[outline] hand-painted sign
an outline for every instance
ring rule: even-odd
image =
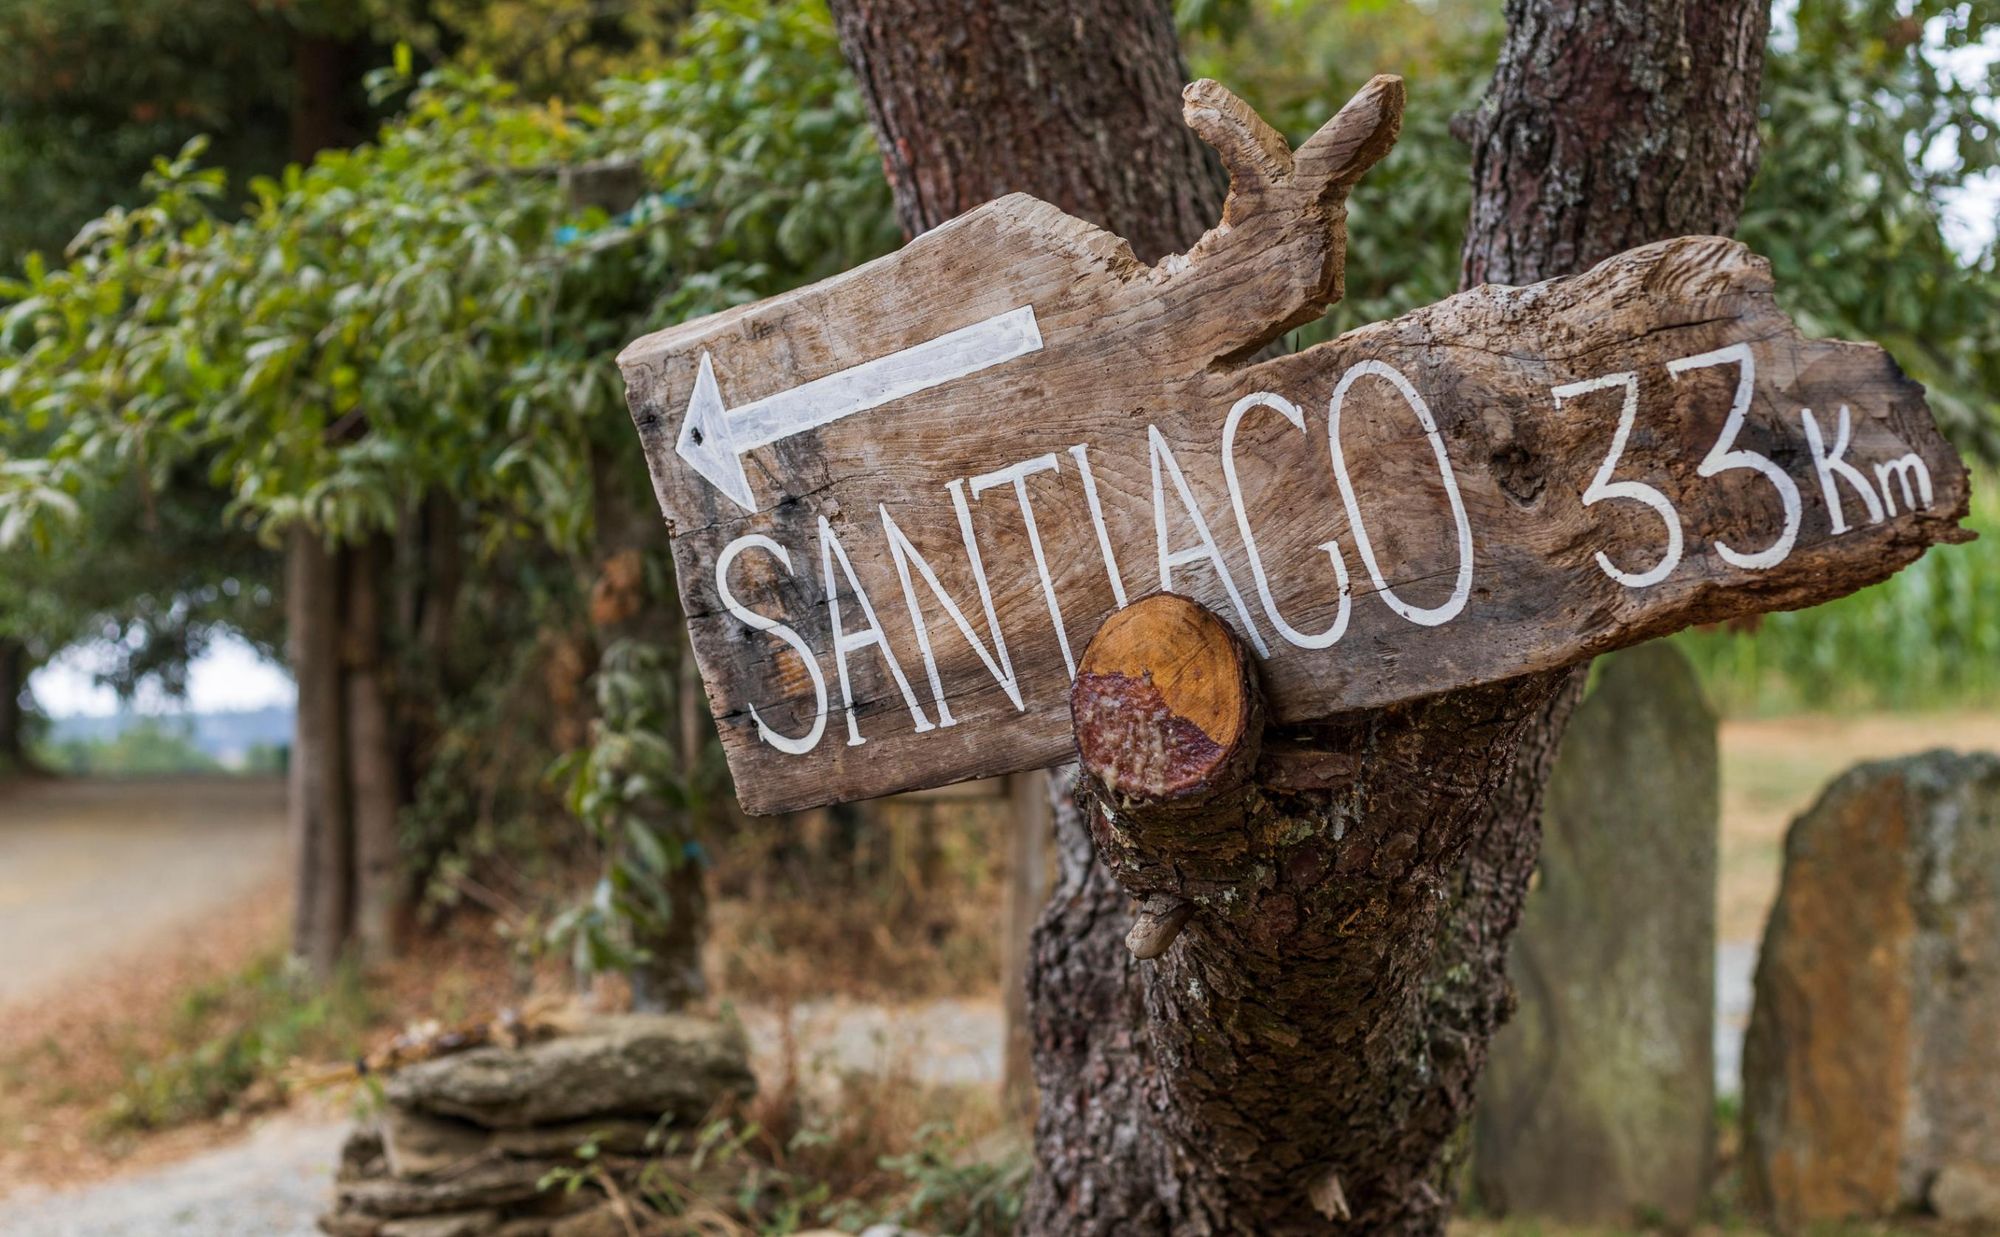
[[[1767,264],[1725,238],[1683,238],[1623,253],[1580,275],[1523,288],[1482,287],[1292,355],[1256,360],[1260,349],[1340,296],[1347,189],[1395,140],[1401,82],[1380,77],[1295,153],[1239,100],[1210,82],[1188,88],[1188,121],[1221,153],[1233,179],[1225,220],[1187,253],[1146,266],[1115,236],[1024,195],[994,201],[845,276],[640,339],[621,356],[634,416],[668,523],[696,653],[744,807],[770,812],[1053,764],[1071,756],[1067,695],[1079,650],[1107,613],[1156,588],[1190,594],[1229,620],[1257,653],[1277,720],[1302,721],[1553,667],[1689,625],[1822,601],[1884,578],[1935,542],[1961,540],[1968,479],[1912,384],[1878,347],[1802,338],[1774,303]]]

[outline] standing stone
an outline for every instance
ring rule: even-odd
[[[1745,1175],[1752,1202],[1783,1230],[1820,1222],[1926,1208],[1956,1223],[2000,1224],[2000,757],[1937,752],[1857,767],[1839,778],[1789,830],[1781,891],[1765,933],[1745,1051]]]
[[[1596,684],[1575,713],[1548,787],[1540,868],[1508,961],[1521,1006],[1495,1039],[1475,1118],[1473,1179],[1480,1202],[1500,1212],[1595,1224],[1659,1218],[1683,1225],[1696,1217],[1707,1195],[1713,1158],[1714,1059],[1713,1026],[1719,795],[1716,720],[1685,657],[1669,643],[1656,642],[1599,659]]]

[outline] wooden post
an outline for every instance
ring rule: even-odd
[[[344,704],[340,661],[341,559],[312,529],[301,527],[291,532],[287,556],[287,618],[290,658],[298,692],[288,800],[295,869],[294,950],[317,976],[328,976],[340,960],[352,920],[352,850],[346,779]]]
[[[1027,1010],[1027,982],[1031,932],[1048,898],[1048,846],[1054,823],[1050,796],[1056,791],[1049,773],[1031,773],[1012,775],[1007,783],[1013,811],[1008,871],[1008,893],[1002,961],[1002,988],[1005,1032],[1002,1097],[1011,1114],[1032,1115],[1035,1096],[1032,1061],[1033,1038]]]

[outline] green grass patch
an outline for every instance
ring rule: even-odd
[[[273,951],[235,973],[194,988],[182,1000],[169,1025],[165,1048],[132,1055],[124,1065],[124,1080],[111,1097],[102,1117],[109,1132],[154,1130],[213,1117],[283,1095],[283,1072],[301,1058],[319,1060],[355,1056],[370,1020],[371,1008],[358,972],[349,966],[324,985],[315,984],[281,953]]]

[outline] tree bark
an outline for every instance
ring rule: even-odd
[[[1577,271],[1638,244],[1681,235],[1733,233],[1758,158],[1757,109],[1769,7],[1754,0],[1652,0],[1627,6],[1606,0],[1507,0],[1508,33],[1494,78],[1480,107],[1456,127],[1472,146],[1474,201],[1463,253],[1462,283],[1524,284]]]
[[[855,71],[878,138],[900,223],[915,235],[1008,192],[1028,192],[1124,237],[1143,260],[1185,250],[1220,219],[1228,183],[1219,161],[1180,119],[1180,90],[1186,78],[1169,7],[1158,0],[1028,0],[990,8],[956,0],[832,0],[843,54]],[[1089,838],[1067,798],[1072,779],[1061,776],[1049,792],[1057,804],[1058,883],[1049,913],[1066,904],[1075,912],[1058,927],[1045,918],[1036,930],[1026,985],[1033,1043],[1067,1045],[1071,1058],[1056,1072],[1064,1080],[1086,1076],[1109,1080],[1144,1069],[1139,1004],[1129,957],[1117,943],[1122,930],[1089,941],[1074,936],[1122,914],[1123,894],[1088,858]],[[1052,986],[1045,952],[1072,944],[1079,953]],[[1125,1199],[1112,1189],[1106,1201],[1112,1222]],[[1048,1097],[1047,1066],[1035,1065],[1036,1086]]]
[[[344,717],[354,866],[354,934],[363,962],[375,963],[394,956],[408,910],[409,883],[401,861],[398,818],[403,801],[400,751],[388,683],[384,614],[388,593],[386,574],[394,556],[388,537],[378,535],[347,551],[346,625],[343,635]]]
[[[1058,814],[1059,882],[1035,937],[1030,988],[1041,1111],[1025,1232],[1077,1234],[1324,1231],[1332,1214],[1357,1231],[1434,1233],[1444,1226],[1452,1190],[1446,1147],[1468,1113],[1489,1038],[1513,1007],[1503,960],[1537,856],[1541,791],[1582,672],[1558,671],[1263,737],[1269,755],[1206,801],[1210,819],[1284,823],[1249,853],[1230,855],[1210,829],[1191,855],[1174,831],[1111,825],[1102,777],[1085,798],[1102,863],[1077,811]],[[834,0],[842,46],[861,80],[904,224],[914,233],[1004,192],[1026,190],[1127,237],[1143,258],[1186,249],[1222,216],[1222,175],[1178,120],[1181,67],[1166,6],[1153,0],[1106,3]],[[1645,240],[1732,228],[1755,158],[1755,105],[1766,14],[1751,0],[1651,0],[1635,9],[1601,1],[1509,0],[1510,35],[1490,96],[1468,126],[1478,178],[1464,277],[1520,283],[1566,273]],[[1158,897],[1167,877],[1205,881],[1211,904],[1144,903],[1135,923],[1132,897]]]
[[[1462,256],[1462,287],[1488,282],[1523,284],[1573,273],[1629,248],[1678,235],[1733,233],[1758,161],[1757,111],[1770,14],[1765,0],[1649,0],[1633,8],[1606,0],[1507,0],[1508,35],[1482,105],[1454,127],[1473,149],[1474,199]],[[1568,717],[1582,693],[1586,666],[1532,678],[1533,690],[1547,695],[1542,717],[1525,731],[1512,775],[1479,820],[1456,876],[1429,983],[1433,1043],[1450,1046],[1434,1075],[1432,1110],[1463,1122],[1494,1031],[1512,1014],[1516,997],[1504,971],[1508,940],[1517,926],[1539,855],[1541,801]],[[1444,1179],[1457,1180],[1456,1163],[1445,1164]]]
[[[290,769],[289,819],[295,871],[294,950],[320,978],[330,975],[341,959],[352,922],[352,849],[347,790],[345,706],[341,669],[342,582],[339,556],[312,530],[298,527],[291,534],[287,549],[287,610],[289,653],[298,694]]]
[[[293,160],[307,164],[320,150],[349,144],[357,134],[349,112],[349,92],[354,84],[355,46],[350,42],[333,36],[300,32],[293,39],[293,78],[295,93],[290,119],[290,145]]]
[[[1180,89],[1186,80],[1170,9],[1158,0],[1010,0],[996,5],[963,0],[835,0],[832,6],[843,52],[856,73],[880,144],[899,219],[912,236],[1008,192],[1026,191],[1123,236],[1144,261],[1184,249],[1219,220],[1226,183],[1214,154],[1180,121]]]

